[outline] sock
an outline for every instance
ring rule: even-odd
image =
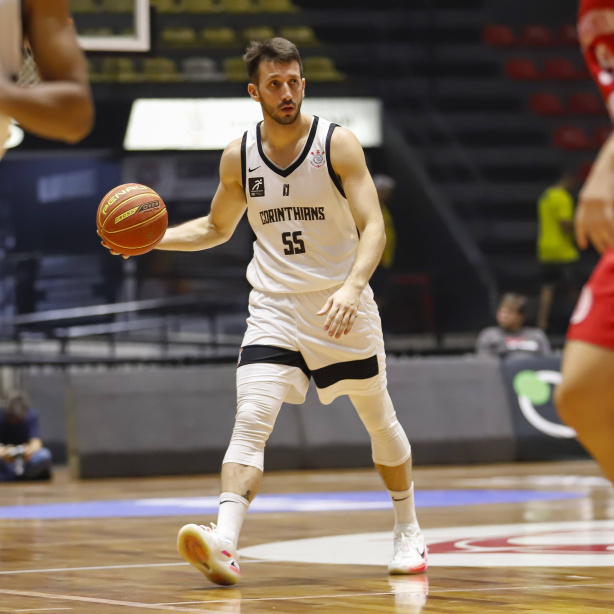
[[[395,530],[405,530],[409,528],[414,531],[420,530],[415,511],[414,500],[414,487],[413,482],[411,486],[408,490],[402,491],[388,491],[391,497],[394,509],[395,517]]]
[[[232,493],[225,492],[220,495],[220,504],[218,514],[217,528],[220,534],[232,541],[236,548],[242,525],[250,503],[242,496]]]

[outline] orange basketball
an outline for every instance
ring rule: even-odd
[[[101,201],[97,213],[97,225],[99,233],[105,243],[115,251],[128,256],[144,254],[152,250],[164,235],[168,225],[168,217],[165,204],[159,195],[149,187],[134,183],[128,183],[119,186],[108,192]]]

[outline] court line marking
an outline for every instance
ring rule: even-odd
[[[52,611],[67,610],[71,610],[74,608],[36,608],[32,609],[22,609],[14,610],[15,614],[17,612],[35,612]]]
[[[74,571],[105,570],[110,569],[149,568],[155,567],[186,566],[190,564],[186,562],[167,562],[169,563],[146,564],[132,564],[118,565],[96,566],[65,568],[33,569],[0,571],[0,575],[13,575],[37,573],[52,573]],[[284,562],[277,560],[256,560],[244,559],[243,562],[249,562],[250,565],[255,564],[278,562]]]
[[[177,608],[170,606],[160,606],[156,604],[149,604],[138,602],[131,602],[115,600],[67,595],[43,593],[30,591],[25,591],[4,589],[0,589],[0,594],[12,595],[26,597],[33,597],[59,601],[71,601],[85,603],[89,603],[120,606],[144,609],[191,613],[200,614],[211,610]]]
[[[613,583],[600,583],[571,585],[562,583],[558,585],[530,586],[497,587],[487,588],[467,588],[432,590],[428,592],[430,596],[440,593],[461,592],[493,592],[523,590],[530,590],[534,591],[543,590],[555,590],[563,588],[611,587]],[[345,594],[323,595],[307,595],[275,597],[247,598],[235,598],[243,603],[245,602],[268,601],[277,601],[296,600],[329,598],[330,599],[354,597],[364,597],[393,595],[398,594],[394,591],[385,591],[385,592],[351,593]],[[227,603],[233,599],[226,599],[224,600],[214,600],[187,602],[167,603],[169,604],[160,603],[154,605],[189,605],[200,604],[204,605],[224,603]]]
[[[26,570],[0,571],[0,575],[12,575],[34,573],[52,573],[57,572],[80,571],[97,570],[116,569],[139,568],[164,567],[173,566],[183,566],[189,564],[186,562],[175,562],[171,563],[145,564],[121,565],[97,566],[85,567],[59,568],[31,570],[31,569]]]

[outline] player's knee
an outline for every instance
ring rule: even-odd
[[[232,440],[246,440],[252,443],[255,447],[263,448],[271,433],[274,425],[274,416],[271,420],[270,412],[270,408],[252,401],[245,401],[239,404],[232,436]]]
[[[396,417],[385,428],[370,434],[372,447],[372,454],[374,463],[381,465],[392,466],[397,466],[402,464],[408,460],[411,456],[411,447],[405,432]]]

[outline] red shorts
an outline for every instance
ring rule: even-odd
[[[570,325],[567,334],[567,339],[582,341],[614,350],[614,249],[607,251],[602,257],[582,291],[570,321]]]

